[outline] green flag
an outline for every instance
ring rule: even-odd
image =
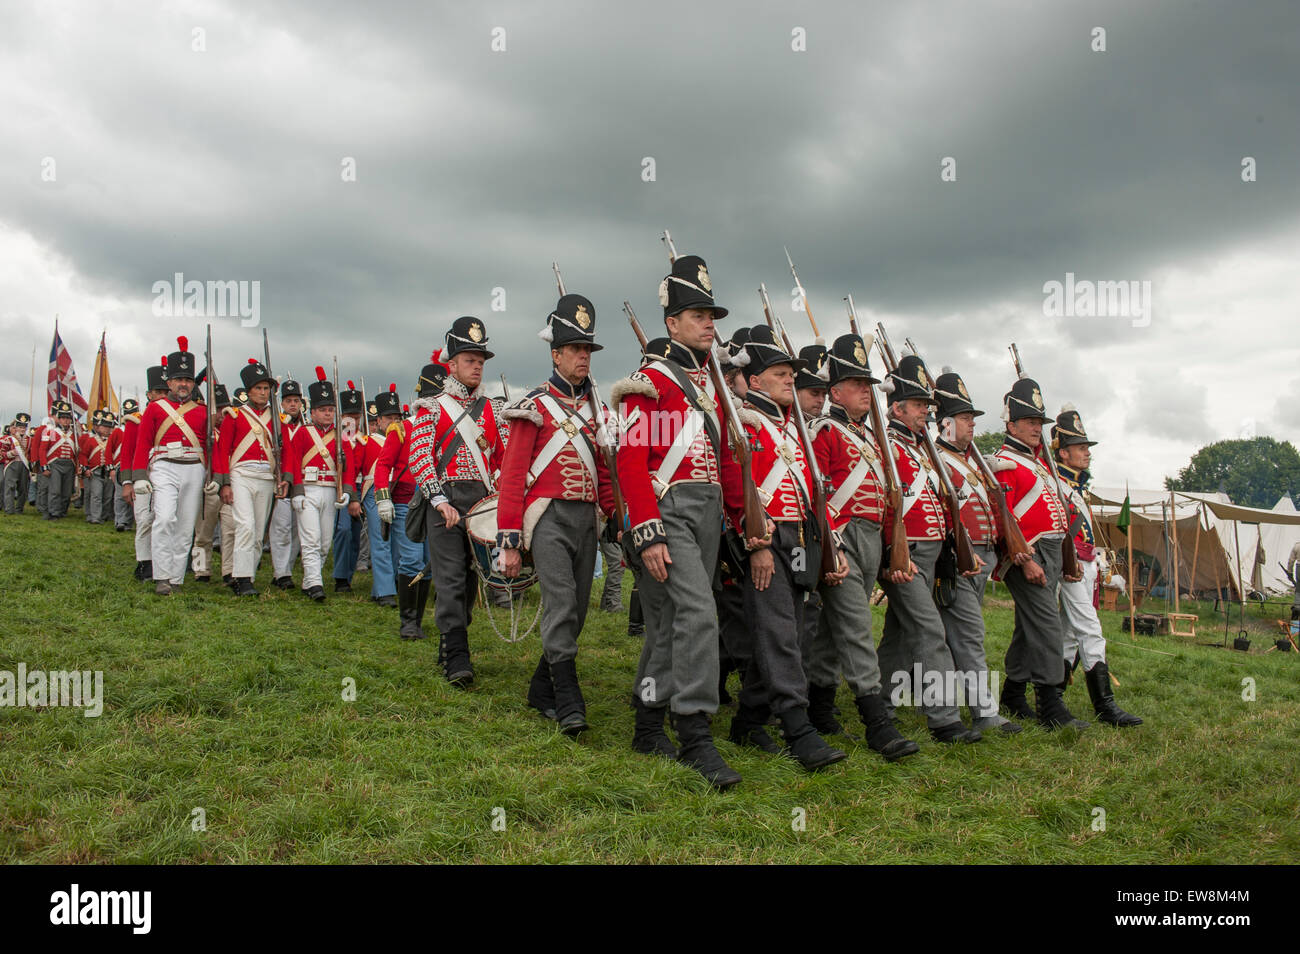
[[[1130,498],[1126,490],[1126,496],[1121,507],[1116,523],[1117,528],[1127,536],[1130,523]]]

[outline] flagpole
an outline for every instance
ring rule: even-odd
[[[1129,604],[1130,638],[1132,642],[1136,642],[1135,633],[1135,589],[1137,575],[1133,564],[1132,535],[1131,526],[1126,529],[1127,563],[1130,577],[1129,584]],[[1129,499],[1129,488],[1126,480],[1126,500]]]
[[[34,407],[34,385],[35,363],[36,347],[33,345],[31,363],[31,377],[29,387],[29,417],[33,415]]]

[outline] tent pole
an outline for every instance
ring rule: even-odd
[[[1129,576],[1129,619],[1130,625],[1129,629],[1131,642],[1136,642],[1135,627],[1134,621],[1135,617],[1135,588],[1137,584],[1136,574],[1133,565],[1132,532],[1131,523],[1125,534],[1127,547],[1127,569]]]
[[[1178,540],[1177,521],[1174,493],[1171,489],[1170,494],[1170,519],[1172,527],[1172,543],[1173,549],[1172,580],[1174,590],[1173,611],[1176,615],[1180,612],[1179,589],[1179,561],[1180,553]]]
[[[1240,608],[1239,623],[1240,628],[1244,629],[1244,605],[1245,593],[1241,573],[1241,562],[1239,532],[1240,520],[1234,520],[1234,533],[1238,574],[1237,581]]]
[[[1189,593],[1194,594],[1194,589],[1196,581],[1196,574],[1199,551],[1199,540],[1201,532],[1201,511],[1199,506],[1196,512],[1196,533],[1194,547],[1193,561],[1191,571],[1191,576],[1189,582]]]

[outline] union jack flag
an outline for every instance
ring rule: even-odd
[[[54,400],[69,400],[75,411],[84,414],[88,407],[87,401],[80,391],[70,355],[61,339],[56,320],[56,325],[50,355],[47,382],[47,415],[51,411]]]

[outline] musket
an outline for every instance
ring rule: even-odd
[[[708,372],[722,410],[733,451],[740,466],[744,501],[743,514],[743,529],[746,538],[765,539],[767,535],[767,515],[759,497],[752,475],[752,452],[721,369],[718,343],[715,335],[707,361]],[[671,265],[677,260],[678,255],[669,231],[665,229],[661,237],[667,248]],[[630,306],[625,301],[625,309],[630,315],[644,354],[647,341],[630,310]]]
[[[922,424],[922,434],[927,455],[940,480],[940,491],[948,512],[949,531],[953,536],[958,572],[964,575],[977,570],[979,565],[969,534],[961,520],[960,513],[961,505],[950,479],[945,465],[939,456],[928,426],[929,412],[926,421]],[[882,323],[877,323],[877,334],[876,343],[889,372],[895,371],[898,362]]]
[[[215,393],[216,379],[212,355],[211,332],[211,325],[207,324],[206,329],[205,359],[206,369],[204,386],[206,410],[205,491],[201,499],[201,509],[205,513],[207,496],[206,488],[211,485],[213,478],[213,456],[216,440],[216,420]]]
[[[783,247],[786,254],[788,263],[798,291],[804,305],[804,308],[816,339],[821,344],[822,338],[812,314],[805,290],[797,275],[793,261],[787,249]]]
[[[1062,576],[1067,577],[1078,578],[1081,574],[1073,538],[1083,515],[1080,513],[1077,519],[1071,522],[1062,543]],[[1047,438],[1046,423],[1040,430],[1040,447],[1055,488],[1063,513],[1068,516],[1070,512],[1069,502],[1063,491],[1058,471]],[[1016,344],[1013,342],[1009,347],[1018,379],[1026,377]]]
[[[278,402],[278,383],[273,375],[269,352],[269,342],[266,327],[263,331],[264,355],[264,363],[269,378],[270,392],[268,403],[270,415],[269,428],[271,432],[272,454],[272,473],[276,488],[283,479],[280,468],[282,457],[281,453],[280,434],[281,425]]]
[[[342,426],[341,393],[339,389],[339,382],[337,356],[333,357],[333,381],[335,416],[334,434],[336,447],[335,463],[336,509],[341,509],[347,505],[350,496],[345,493],[343,486],[346,458],[345,446]]]
[[[511,400],[508,385],[503,371],[500,375],[500,379],[503,387],[503,398],[508,404]]]
[[[360,377],[361,385],[362,409],[362,433],[368,442],[370,436],[369,417],[369,403],[366,394],[367,394],[364,376]]]
[[[821,541],[820,572],[823,576],[835,573],[838,569],[838,556],[828,518],[826,480],[820,469],[804,415],[796,393],[794,391],[792,405],[798,436],[809,468],[813,489],[811,502]],[[772,307],[765,286],[761,282],[759,291],[766,319],[774,333],[779,333],[788,353],[793,357],[795,353],[783,322]]]
[[[630,324],[637,339],[643,355],[649,342],[629,302],[625,299],[623,309],[629,320]]]
[[[903,510],[902,488],[896,461],[889,443],[883,415],[874,385],[868,384],[868,390],[870,423],[880,456],[885,480],[885,492],[892,515],[891,541],[899,541],[903,545],[890,547],[890,570],[906,574],[910,568],[910,554]],[[851,332],[862,337],[859,330],[853,298],[850,294],[846,299]],[[874,342],[874,338],[869,332],[863,343],[868,351]]]

